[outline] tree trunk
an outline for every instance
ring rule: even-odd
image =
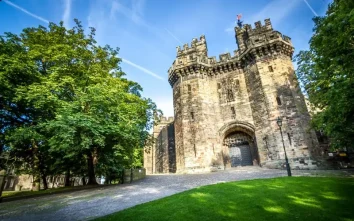
[[[56,180],[56,176],[53,177],[52,175],[52,188],[54,188],[54,185]]]
[[[98,185],[98,183],[97,183],[95,175],[93,158],[92,153],[93,152],[89,151],[87,156],[88,170],[88,181],[87,185]]]
[[[44,190],[48,189],[48,184],[46,179],[46,175],[43,174],[42,176],[43,188]]]
[[[65,185],[63,186],[68,187],[70,186],[70,169],[67,169],[66,173],[65,174]]]
[[[44,190],[48,189],[48,185],[47,180],[46,181],[47,176],[45,172],[43,163],[41,155],[38,156],[39,164],[39,170],[40,176],[42,180],[43,184],[43,188]]]
[[[32,145],[33,163],[33,176],[32,191],[39,191],[40,189],[40,179],[39,164],[38,151],[38,147],[35,141],[33,139],[32,141]]]
[[[82,184],[83,186],[86,185],[86,180],[84,175],[82,178]]]

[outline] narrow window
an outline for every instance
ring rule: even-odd
[[[193,144],[194,154],[195,152],[195,158],[196,156],[196,146],[197,145]]]
[[[291,137],[289,133],[287,133],[290,145],[292,145]]]
[[[228,101],[234,101],[234,98],[233,93],[231,89],[229,89],[228,92]]]
[[[191,119],[194,120],[194,112],[190,112],[191,116]]]
[[[273,67],[272,66],[268,66],[269,72],[273,72]]]
[[[238,79],[236,81],[236,86],[239,87],[240,85],[240,83]]]
[[[233,107],[231,107],[232,116],[233,115],[237,114],[235,112],[235,108]]]
[[[277,95],[276,100],[278,105],[281,105],[282,104],[281,101],[280,97],[278,96]]]
[[[188,84],[187,87],[188,85],[188,93],[191,93],[191,85]]]
[[[221,87],[220,83],[217,83],[217,89],[220,89]]]

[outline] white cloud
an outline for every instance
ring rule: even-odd
[[[112,1],[110,16],[111,18],[115,18],[116,13],[120,13],[121,14],[127,18],[133,21],[135,24],[140,25],[141,25],[147,28],[151,28],[151,25],[147,24],[141,17],[143,9],[142,10],[143,5],[142,7],[143,4],[140,3],[140,5],[136,3],[132,5],[132,8],[127,7],[117,1]],[[138,1],[134,1],[132,2],[136,2]]]
[[[30,15],[30,16],[35,18],[43,22],[48,24],[49,22],[50,21],[46,19],[30,12],[23,8],[7,0],[3,0],[3,2],[23,12],[28,15]]]
[[[117,1],[112,1],[111,6],[110,17],[111,19],[115,19],[117,13],[118,13],[131,20],[135,24],[143,27],[148,31],[158,37],[162,40],[164,41],[166,40],[166,36],[162,34],[161,28],[156,27],[153,25],[147,22],[143,17],[144,4],[145,0],[133,0],[132,3],[132,7],[130,8],[126,6],[125,6]]]
[[[143,15],[145,3],[145,0],[132,0],[132,20],[135,22],[140,22]]]
[[[68,27],[68,26],[70,22],[71,9],[72,1],[70,0],[64,0],[64,11],[62,19],[63,21],[65,26]]]
[[[273,25],[276,26],[281,22],[285,20],[284,19],[287,15],[291,13],[291,11],[302,1],[298,0],[274,0],[269,3],[258,13],[257,13],[250,17],[250,19],[246,21],[250,23],[250,22],[263,21],[264,18],[270,18]]]
[[[141,66],[130,61],[126,59],[122,58],[122,61],[127,64],[136,68],[144,72],[145,73],[150,75],[160,80],[165,80],[157,74]]]

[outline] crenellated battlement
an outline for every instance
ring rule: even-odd
[[[254,23],[254,29],[250,24],[246,24],[241,28],[237,26],[235,28],[235,32],[240,32],[247,31],[249,36],[256,35],[257,35],[263,32],[272,31],[273,29],[270,19],[265,19],[264,21],[264,25],[262,25],[261,21],[258,21]]]
[[[288,44],[292,47],[291,39],[287,36],[282,34],[278,31],[274,30],[273,29],[270,19],[264,19],[264,25],[259,21],[255,22],[254,29],[250,24],[246,24],[242,27],[235,27],[235,32],[236,42],[241,53],[247,51],[247,49],[257,47],[261,45],[270,44],[275,41],[283,41]]]
[[[174,117],[171,117],[161,116],[159,120],[155,126],[154,124],[154,130],[153,128],[154,134],[156,134],[160,133],[161,130],[165,127],[169,125],[174,122]]]
[[[169,116],[171,117],[161,116],[160,119],[159,124],[166,124],[170,123],[174,121],[174,117]]]
[[[184,44],[182,49],[179,45],[177,48],[177,57],[168,71],[169,75],[169,81],[172,87],[181,77],[190,75],[199,76],[207,75],[207,76],[224,73],[241,68],[249,62],[251,62],[264,56],[280,54],[292,57],[294,50],[291,41],[289,37],[273,29],[270,19],[265,19],[263,25],[260,21],[256,21],[253,28],[250,24],[246,24],[240,28],[241,27],[235,27],[235,36],[238,49],[234,51],[233,57],[230,53],[223,53],[218,56],[218,60],[215,56],[211,57],[208,57],[206,40],[204,35],[201,35],[199,39],[193,38],[189,46],[188,44]]]
[[[180,57],[193,54],[202,55],[208,56],[207,55],[207,46],[206,42],[205,37],[204,35],[201,35],[199,39],[199,41],[197,38],[193,38],[191,44],[190,44],[191,46],[189,47],[188,43],[183,45],[183,46],[182,50],[180,46],[178,46],[176,47],[177,51],[177,57]]]

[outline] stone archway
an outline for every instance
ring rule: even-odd
[[[259,164],[259,157],[258,150],[254,133],[255,129],[253,125],[249,123],[237,121],[233,121],[223,126],[219,131],[220,139],[222,143],[223,147],[223,156],[224,166],[229,167],[257,165]]]

